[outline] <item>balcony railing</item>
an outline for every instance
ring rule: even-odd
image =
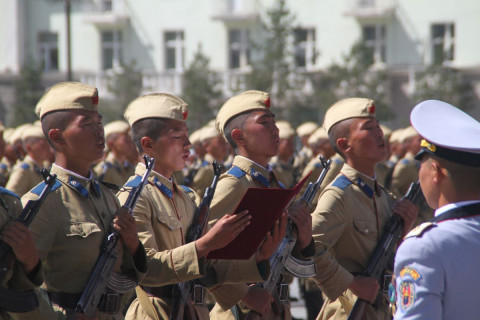
[[[387,17],[393,14],[395,7],[394,0],[348,0],[348,6],[345,11],[345,14],[359,18],[378,18]]]
[[[248,21],[256,19],[260,15],[255,0],[215,0],[212,18],[225,21],[225,22],[236,21]]]
[[[125,0],[95,0],[93,3],[93,11],[84,17],[84,21],[95,25],[101,27],[120,27],[125,25],[129,23],[130,17],[128,13],[128,8],[124,1]]]

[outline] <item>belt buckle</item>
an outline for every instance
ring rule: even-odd
[[[204,296],[204,290],[203,286],[199,285],[194,285],[193,290],[193,303],[196,304],[203,304]]]
[[[121,296],[120,294],[106,293],[104,299],[105,297],[105,308],[104,312],[108,314],[113,314],[117,313],[120,305]]]

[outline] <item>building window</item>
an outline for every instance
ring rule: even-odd
[[[241,69],[247,67],[250,63],[250,55],[249,34],[249,30],[245,29],[230,29],[228,37],[229,49],[229,69]]]
[[[115,30],[111,31],[103,31],[101,34],[102,58],[102,69],[104,70],[121,67],[122,61],[122,35],[121,31]]]
[[[112,0],[100,0],[100,8],[102,12],[111,12],[113,7]]]
[[[453,61],[454,57],[455,31],[454,24],[434,24],[431,28],[432,50],[433,55],[432,58],[434,64],[438,64],[444,61]]]
[[[185,53],[184,40],[184,31],[173,31],[164,33],[165,45],[165,70],[174,70],[182,73],[184,66],[184,57]]]
[[[314,65],[316,56],[315,41],[315,29],[305,29],[299,28],[294,30],[294,44],[295,66],[298,68],[303,68],[307,70],[311,69]]]
[[[39,61],[41,64],[43,71],[58,70],[58,34],[51,32],[43,32],[39,34],[38,39],[39,57]]]
[[[386,30],[385,25],[379,24],[374,25],[367,25],[363,26],[362,31],[364,43],[367,48],[370,52],[373,59],[373,63],[386,63]]]

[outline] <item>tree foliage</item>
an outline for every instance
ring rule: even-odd
[[[24,64],[21,70],[19,79],[14,82],[15,102],[14,110],[13,110],[11,123],[7,125],[16,126],[25,123],[33,122],[38,119],[34,111],[38,101],[44,93],[44,88],[42,84],[42,69],[33,60],[29,60],[26,64]]]
[[[193,59],[183,74],[183,84],[182,97],[189,105],[189,110],[190,116],[188,120],[190,132],[204,125],[214,117],[214,110],[219,108],[219,99],[222,93],[218,86],[220,82],[216,73],[209,69],[209,58],[204,54],[200,45],[195,53]]]
[[[120,68],[114,69],[112,75],[109,80],[108,89],[114,96],[114,100],[113,105],[115,105],[118,111],[122,111],[128,104],[130,102],[141,94],[142,88],[142,72],[136,67],[136,61],[132,60],[129,64],[122,64]],[[118,113],[121,118],[122,112]]]
[[[467,110],[473,108],[475,103],[475,93],[471,82],[467,81],[463,75],[459,71],[439,63],[439,64],[429,65],[424,71],[417,73],[415,77],[416,85],[412,100],[416,104],[424,100],[431,99],[441,100],[452,104],[464,110]]]
[[[273,100],[276,105],[284,107],[288,105],[287,99],[292,88],[291,79],[293,54],[289,49],[288,42],[292,35],[293,29],[294,17],[287,8],[285,0],[275,1],[274,6],[266,12],[267,19],[261,23],[262,27],[261,40],[252,40],[255,54],[251,64],[252,70],[246,79],[247,87],[270,92]]]

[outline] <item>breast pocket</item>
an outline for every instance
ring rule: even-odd
[[[181,224],[179,220],[174,216],[169,215],[165,212],[160,212],[156,214],[156,220],[162,225],[171,231],[175,230],[176,229],[181,228]]]
[[[357,231],[366,236],[376,236],[378,232],[376,223],[375,221],[367,220],[354,220],[354,226]]]
[[[98,225],[92,222],[72,222],[70,225],[65,227],[65,235],[68,237],[77,237],[86,238],[91,235],[95,235],[102,232],[102,231]]]

